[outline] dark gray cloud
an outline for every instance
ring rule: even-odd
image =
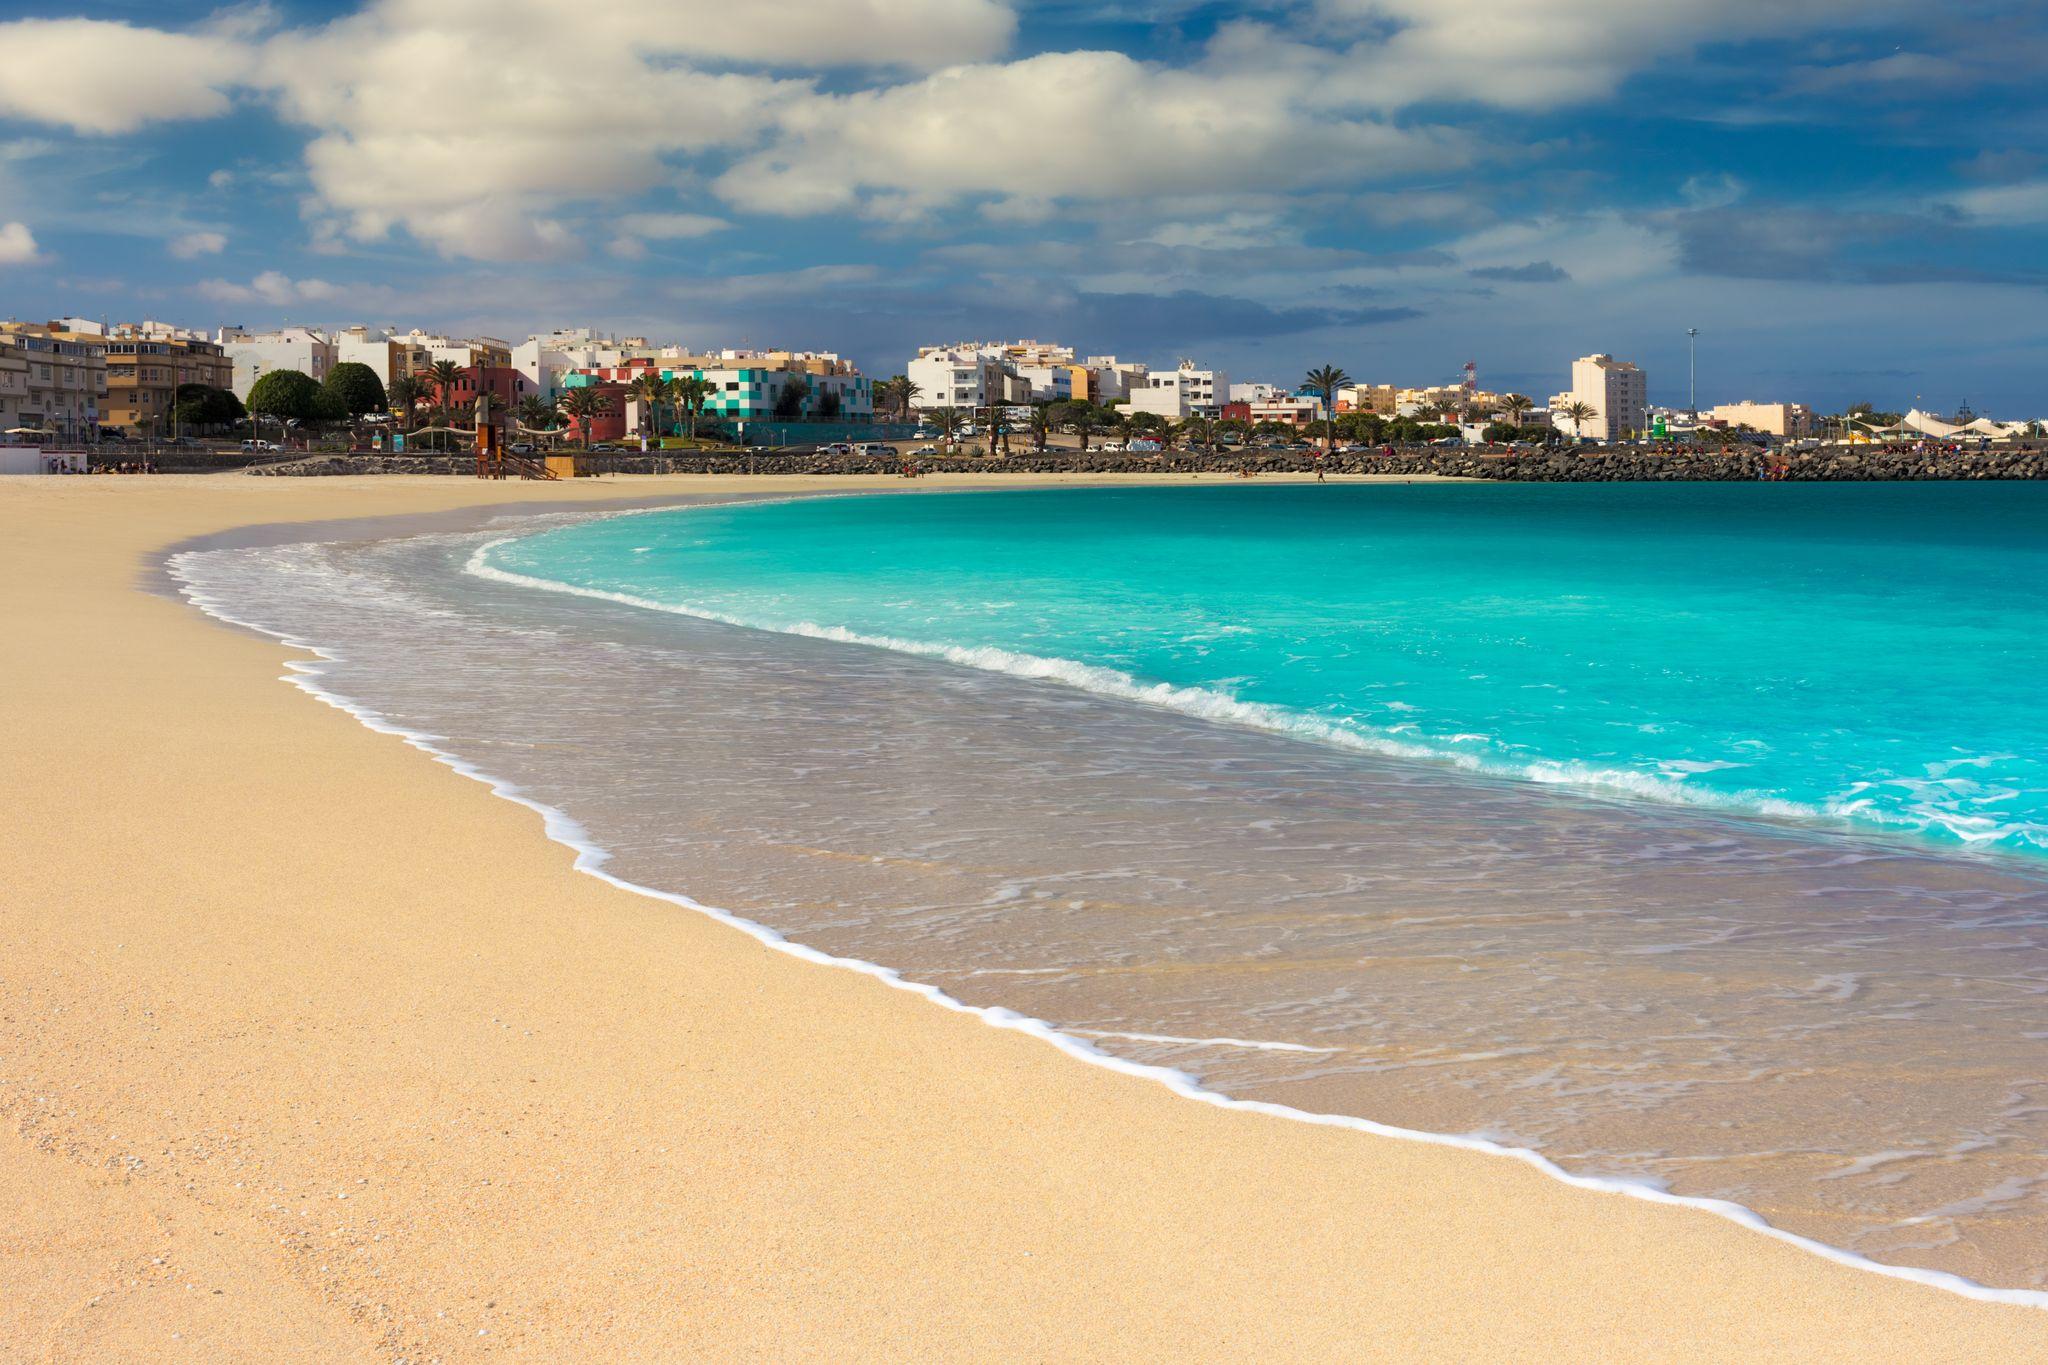
[[[1681,267],[1692,273],[1750,279],[1863,284],[1965,283],[2048,286],[2048,268],[2014,263],[2001,251],[1996,232],[1971,227],[1949,210],[1894,211],[1743,204],[1658,215],[1658,220],[1676,237]]]
[[[1472,278],[1491,281],[1533,283],[1552,283],[1568,281],[1571,277],[1565,270],[1548,260],[1539,260],[1516,266],[1476,267],[1466,272]]]

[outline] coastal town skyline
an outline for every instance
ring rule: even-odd
[[[174,2],[0,25],[17,63],[0,76],[0,312],[23,319],[156,317],[195,328],[394,321],[459,335],[525,336],[537,322],[729,347],[802,347],[845,354],[870,375],[894,374],[919,347],[954,338],[1065,336],[1160,363],[1179,356],[1282,381],[1331,361],[1416,384],[1449,383],[1474,359],[1491,389],[1549,393],[1561,358],[1611,351],[1640,362],[1659,404],[1684,404],[1689,329],[1698,328],[1698,402],[1769,398],[2035,415],[2041,403],[2040,255],[2048,214],[2039,95],[2021,83],[2042,41],[2014,4],[1972,4],[1964,24],[1883,5],[1688,3],[1650,15],[1593,0],[1513,7],[1326,0],[1284,7],[1152,6],[1143,21],[1064,4],[802,3],[773,39],[702,6],[595,5],[571,28],[544,5],[421,7],[399,0],[226,9]]]

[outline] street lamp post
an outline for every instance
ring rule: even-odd
[[[1696,382],[1696,339],[1698,335],[1698,328],[1689,328],[1687,332],[1688,338],[1688,401],[1689,415],[1697,427]]]

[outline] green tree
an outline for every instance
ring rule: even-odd
[[[446,427],[453,425],[455,388],[463,374],[463,367],[451,360],[443,359],[431,363],[427,373],[435,393],[435,401],[439,426]],[[449,448],[449,433],[444,431],[441,435],[442,448]]]
[[[1576,400],[1563,405],[1557,409],[1557,415],[1572,423],[1575,439],[1583,439],[1583,424],[1597,415],[1597,410],[1586,402]]]
[[[385,410],[388,400],[383,381],[370,366],[356,362],[342,362],[331,368],[323,382],[322,388],[339,399],[343,410],[347,415],[357,417]]]
[[[342,395],[323,386],[315,392],[312,404],[312,420],[328,424],[340,424],[349,422],[352,416]]]
[[[1217,419],[1196,415],[1184,419],[1179,425],[1177,433],[1191,450],[1198,447],[1206,453],[1214,454],[1219,430]]]
[[[316,415],[315,404],[321,391],[319,385],[308,375],[293,369],[272,370],[258,378],[251,390],[245,406],[251,413],[283,422],[312,420]]]
[[[400,374],[392,380],[386,395],[391,410],[398,416],[402,430],[410,431],[414,421],[419,403],[428,396],[428,388],[414,376],[409,374]]]
[[[1081,398],[1065,404],[1060,411],[1060,423],[1065,429],[1078,437],[1080,451],[1084,453],[1088,450],[1091,436],[1108,430],[1113,420],[1112,415],[1093,403]]]
[[[173,417],[178,427],[203,429],[228,427],[243,420],[248,415],[244,405],[232,392],[197,383],[188,383],[178,387],[175,395]]]
[[[955,407],[941,407],[931,411],[927,416],[948,450],[952,450],[956,445],[958,433],[964,424],[963,414]]]
[[[527,431],[538,433],[552,431],[557,423],[557,414],[553,405],[539,396],[529,396],[521,399],[516,413],[520,426]]]
[[[986,432],[988,437],[990,458],[995,458],[1000,453],[1007,453],[1010,433],[1013,425],[1006,406],[1002,404],[991,404],[987,410]]]
[[[822,421],[835,421],[842,415],[843,401],[837,388],[828,387],[821,390],[815,409],[814,417]]]
[[[776,418],[785,421],[799,421],[805,413],[811,389],[810,381],[802,375],[791,375],[785,381],[775,401],[773,413]]]
[[[630,391],[641,407],[641,436],[660,435],[660,414],[671,393],[669,382],[665,377],[649,369],[636,376],[631,383]]]
[[[592,423],[596,417],[607,414],[611,407],[609,398],[592,387],[585,386],[566,390],[557,398],[556,407],[571,426],[571,434],[587,448],[592,444]]]
[[[710,398],[715,391],[713,384],[700,376],[693,375],[680,377],[675,380],[675,401],[690,414],[689,434],[693,440],[697,437],[699,420]]]
[[[1304,388],[1322,397],[1326,418],[1334,418],[1336,410],[1336,396],[1339,391],[1350,386],[1352,381],[1345,371],[1336,366],[1326,365],[1310,371],[1305,377]],[[1326,432],[1326,451],[1334,449],[1334,429]]]
[[[1033,404],[1025,423],[1025,429],[1031,440],[1034,451],[1042,454],[1046,451],[1050,435],[1060,425],[1058,414],[1051,404]]]
[[[1534,401],[1528,397],[1515,392],[1505,395],[1500,408],[1505,414],[1509,425],[1520,427],[1526,414],[1535,407]]]

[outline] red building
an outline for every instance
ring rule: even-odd
[[[565,430],[570,444],[594,445],[599,443],[623,441],[627,434],[627,406],[632,396],[624,384],[599,382],[587,385],[587,391],[596,393],[604,402],[604,409],[588,421],[589,430],[585,433],[583,420],[567,419]]]
[[[1247,422],[1251,421],[1251,406],[1249,402],[1230,402],[1222,405],[1219,410],[1219,420],[1231,420]]]
[[[467,427],[474,415],[476,402],[480,394],[488,394],[490,400],[490,421],[504,439],[511,439],[521,400],[538,392],[522,372],[513,368],[472,366],[458,372],[448,394],[443,396],[431,371],[421,371],[413,375],[435,405],[449,408],[450,426]]]

